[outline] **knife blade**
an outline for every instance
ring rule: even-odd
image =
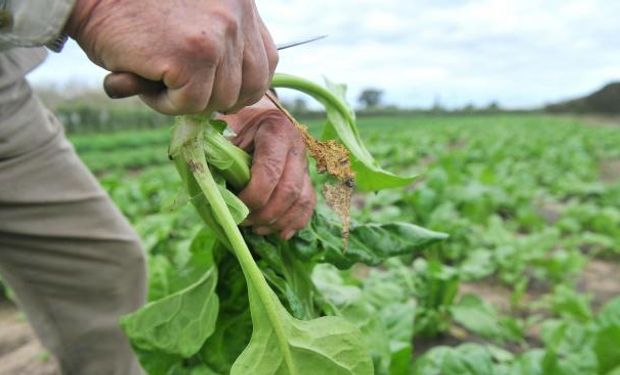
[[[315,36],[308,38],[295,41],[286,43],[277,44],[276,47],[278,50],[282,50],[302,45],[306,44],[323,39],[327,37],[327,35],[317,35],[319,36]]]

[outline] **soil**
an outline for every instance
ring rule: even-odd
[[[585,116],[577,116],[577,118],[584,121],[587,125],[597,127],[612,127],[612,128],[620,126],[620,116],[592,115],[587,115]]]
[[[610,183],[610,184],[614,183],[620,179],[620,159],[609,159],[601,162],[599,167],[601,180],[605,183]]]
[[[590,260],[583,270],[577,283],[577,287],[579,291],[590,295],[592,307],[595,313],[609,300],[620,295],[620,264],[617,260],[595,259]],[[501,312],[524,317],[541,311],[529,310],[511,311],[510,303],[511,289],[492,279],[487,279],[474,282],[460,283],[459,294],[475,294],[495,306],[497,310]],[[417,357],[436,346],[456,346],[464,342],[470,342],[485,343],[484,339],[470,334],[455,324],[446,334],[431,338],[414,340],[414,355]],[[533,288],[523,297],[522,306],[530,306],[531,301],[539,300],[549,291],[542,288]],[[525,339],[529,347],[540,347],[539,334],[540,327],[534,325],[527,330]],[[523,348],[517,345],[507,348],[514,352],[520,352]]]
[[[56,361],[42,346],[34,334],[23,316],[14,305],[6,301],[0,301],[0,375],[60,375]]]
[[[23,316],[11,302],[0,299],[0,375],[60,375],[57,362],[42,346]],[[592,305],[595,311],[610,299],[620,295],[620,261],[595,258],[586,265],[577,284],[579,290],[592,295]],[[460,294],[471,293],[476,294],[495,306],[500,311],[509,313],[511,289],[494,280],[489,279],[470,283],[461,283]],[[415,339],[415,355],[419,356],[431,348],[441,345],[454,346],[466,341],[471,342],[484,342],[484,340],[470,335],[461,328],[455,325],[447,334],[429,339]],[[604,160],[600,165],[601,180],[605,183],[613,183],[620,178],[620,159]],[[558,220],[562,209],[561,203],[546,202],[540,206],[540,213],[549,224]],[[620,126],[620,118],[596,118],[592,117],[587,119],[590,126]],[[526,307],[529,301],[538,299],[548,291],[543,288],[533,288],[524,298]],[[528,343],[533,346],[538,346],[536,327],[532,327],[532,332],[528,332]],[[461,142],[454,142],[453,148],[461,148],[466,145]],[[353,199],[353,205],[363,205],[358,196]],[[355,272],[364,273],[368,271],[362,267]],[[528,315],[528,311],[521,311],[520,314]],[[520,351],[517,347],[513,351]]]

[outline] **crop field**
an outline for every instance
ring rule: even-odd
[[[377,161],[388,171],[421,176],[407,187],[384,190],[378,193],[354,193],[350,217],[357,223],[407,222],[450,235],[447,239],[406,255],[391,258],[377,268],[359,263],[343,272],[325,263],[316,267],[311,277],[316,285],[370,339],[374,373],[386,375],[455,375],[620,374],[620,125],[576,118],[523,114],[464,116],[367,117],[358,120],[359,132]],[[156,301],[177,291],[174,270],[188,263],[204,225],[192,206],[179,198],[182,184],[174,167],[167,158],[170,130],[160,129],[71,136],[78,152],[138,231],[149,257],[149,300]],[[201,353],[183,361],[174,374],[220,374],[231,366],[227,344],[243,337],[226,339],[210,338],[205,347],[216,348],[217,356]],[[309,125],[311,132],[321,123],[313,120]]]

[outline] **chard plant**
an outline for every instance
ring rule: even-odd
[[[344,100],[345,87],[328,83],[326,88],[290,75],[275,75],[272,86],[296,89],[312,96],[325,106],[327,117],[321,141],[314,140],[300,127],[319,170],[332,175],[334,182],[324,193],[335,212],[319,205],[308,227],[287,242],[274,236],[257,236],[238,226],[250,212],[234,193],[245,186],[250,178],[251,155],[231,144],[223,134],[227,124],[204,115],[179,117],[174,128],[169,153],[182,179],[185,193],[206,225],[193,239],[183,267],[168,277],[170,294],[121,319],[121,325],[136,351],[144,368],[151,374],[314,375],[319,374],[338,375],[405,374],[410,360],[403,360],[411,350],[406,337],[397,345],[389,346],[388,340],[377,337],[388,334],[376,324],[369,324],[372,312],[350,298],[333,292],[333,285],[317,279],[316,270],[325,276],[336,269],[347,270],[357,263],[376,266],[393,257],[415,253],[447,236],[407,223],[357,223],[348,219],[348,204],[353,187],[363,191],[374,191],[408,185],[414,178],[398,176],[382,169],[365,147],[355,123],[355,116]],[[414,308],[409,304],[402,304],[403,316],[411,316],[404,312]],[[291,116],[292,126],[299,126]]]

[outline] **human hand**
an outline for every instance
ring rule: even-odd
[[[110,75],[106,83],[108,93],[115,97],[115,90],[134,85],[138,77],[155,82],[163,82],[161,89],[141,94],[142,100],[157,111],[167,114],[187,114],[216,111],[233,112],[260,99],[268,88],[278,60],[277,51],[269,33],[263,23],[252,0],[163,1],[159,0],[125,1],[113,0],[78,0],[66,27],[68,34],[78,42],[92,61],[112,72],[124,72],[133,74]]]
[[[245,224],[253,226],[255,233],[262,235],[278,232],[281,238],[288,240],[299,230],[306,226],[312,216],[317,199],[308,172],[305,144],[300,133],[290,122],[267,98],[263,99],[254,105],[240,110],[237,114],[219,116],[238,134],[232,141],[238,146],[253,154],[253,162],[250,182],[238,197],[252,210]]]

